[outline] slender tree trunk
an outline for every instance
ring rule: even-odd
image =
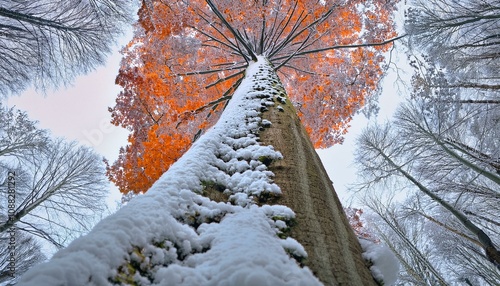
[[[439,226],[455,234],[456,235],[461,237],[475,244],[480,247],[482,247],[482,245],[479,241],[456,229],[452,227],[445,224],[431,216],[428,215],[420,211],[417,211],[416,213],[430,221]]]
[[[443,142],[433,134],[429,132],[426,132],[429,137],[434,140],[434,142],[438,145],[449,155],[464,165],[499,185],[500,185],[500,176],[496,175],[496,174],[482,168],[467,160],[446,146],[448,144],[456,148],[464,153],[468,154],[468,152],[462,149],[458,146],[450,142]]]
[[[27,14],[22,13],[15,11],[10,10],[0,7],[0,17],[4,17],[13,19],[18,21],[22,23],[28,23],[32,25],[41,29],[44,28],[52,28],[58,30],[68,31],[77,30],[71,26],[67,26],[59,22],[48,19],[46,19]]]
[[[446,209],[466,228],[472,233],[477,236],[478,240],[483,248],[488,259],[500,270],[500,252],[487,234],[479,227],[471,221],[460,211],[454,207],[423,185],[415,178],[403,169],[402,166],[398,165],[381,150],[374,146],[382,157],[402,175],[416,186],[426,195]],[[441,147],[449,154],[453,156],[454,153],[445,147],[443,143],[441,143]],[[455,154],[457,157],[462,158],[461,157]]]
[[[500,172],[500,158],[493,158],[489,155],[482,152],[481,151],[459,141],[451,138],[448,138],[444,139],[445,144],[446,143],[452,143],[455,148],[459,148],[459,150],[464,150],[467,152],[463,152],[479,160],[488,164]]]
[[[263,113],[263,117],[273,123],[272,127],[264,130],[259,134],[263,145],[273,145],[276,150],[280,151],[284,158],[271,164],[269,168],[275,175],[274,181],[281,189],[284,195],[276,202],[291,208],[296,214],[297,224],[291,229],[291,236],[300,242],[308,253],[308,257],[305,263],[325,285],[376,285],[361,255],[362,250],[356,237],[349,224],[337,195],[329,178],[292,104],[288,98],[276,74],[274,73],[277,98],[276,104],[283,108],[272,108],[268,111]]]
[[[393,213],[386,210],[386,206],[380,205],[379,207],[369,206],[386,224],[399,238],[404,248],[406,248],[411,255],[411,261],[404,258],[397,249],[398,247],[394,246],[394,241],[385,235],[377,225],[374,226],[383,240],[393,251],[407,272],[412,278],[421,283],[420,285],[426,285],[428,284],[446,286],[448,285],[440,273],[436,269],[432,263],[428,260],[426,255],[420,251],[416,245],[412,242],[395,217]],[[423,272],[422,269],[426,269]]]

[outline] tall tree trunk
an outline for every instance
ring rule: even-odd
[[[276,85],[277,103],[283,108],[272,108],[268,111],[263,113],[263,118],[272,122],[272,127],[264,130],[259,134],[263,145],[271,145],[283,154],[283,159],[270,164],[269,168],[275,175],[274,181],[281,189],[284,195],[276,202],[291,208],[297,215],[296,219],[297,223],[291,230],[291,236],[299,241],[307,251],[308,257],[305,263],[325,285],[376,285],[361,255],[362,250],[356,237],[349,224],[337,195],[320,159],[292,104],[288,98],[276,74],[271,70]]]
[[[361,247],[349,225],[332,185],[273,68],[262,56],[259,61],[248,68],[245,77],[216,125],[199,138],[193,145],[151,188],[147,193],[132,200],[115,214],[102,221],[87,235],[75,241],[54,256],[52,260],[26,273],[19,285],[101,285],[106,282],[132,284],[140,278],[155,282],[165,278],[171,285],[263,285],[271,285],[273,279],[280,285],[289,285],[291,281],[301,285],[319,285],[318,279],[326,285],[377,285],[362,257]],[[296,259],[310,268],[316,276],[289,257],[303,257],[302,249],[291,239],[278,237],[279,230],[273,226],[273,220],[292,221],[288,209],[281,206],[256,207],[264,203],[289,206],[295,213],[295,224],[288,224],[286,234],[298,241],[309,255],[305,260]],[[277,219],[274,213],[291,219]],[[272,178],[269,169],[276,175]]]

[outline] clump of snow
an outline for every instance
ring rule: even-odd
[[[294,239],[290,237],[285,238],[287,239],[281,240],[281,244],[285,250],[289,251],[293,256],[300,259],[301,258],[306,258],[307,254],[305,250],[301,244]]]
[[[241,83],[218,123],[197,140],[186,154],[175,163],[151,188],[146,194],[136,197],[116,213],[101,221],[89,234],[74,241],[66,248],[55,254],[51,260],[28,271],[20,280],[18,285],[111,285],[116,284],[165,285],[321,285],[308,268],[301,267],[296,260],[307,256],[302,246],[296,241],[283,235],[295,215],[292,210],[284,206],[256,205],[265,202],[266,197],[281,196],[281,189],[272,181],[273,175],[263,163],[281,159],[282,155],[271,146],[260,145],[258,141],[259,128],[267,123],[260,118],[262,106],[273,106],[273,82],[278,82],[271,72],[271,68],[263,57],[248,66],[245,79]],[[220,191],[229,196],[228,202],[217,202],[201,195],[208,187],[212,191]]]
[[[363,254],[362,255],[365,260],[370,262],[373,264],[370,268],[372,275],[376,281],[385,286],[394,285],[398,278],[400,264],[398,259],[388,247],[382,244],[378,244],[368,240],[364,239],[359,239],[359,241],[363,250]]]
[[[285,104],[286,104],[286,98],[281,96],[277,96],[277,99],[280,103]]]
[[[263,127],[270,127],[272,124],[272,122],[266,119],[263,119],[261,123]]]

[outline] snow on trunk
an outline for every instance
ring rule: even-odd
[[[258,133],[274,123],[261,119],[261,111],[267,108],[276,108],[272,92],[280,82],[273,79],[275,73],[263,57],[258,62],[250,64],[245,77],[217,124],[209,130],[156,182],[146,194],[135,198],[115,214],[101,221],[89,234],[74,241],[66,248],[55,254],[51,260],[28,271],[20,280],[18,285],[104,285],[111,284],[166,285],[321,285],[319,281],[307,267],[302,267],[297,261],[303,260],[306,255],[303,246],[287,235],[296,214],[286,206],[265,204],[277,201],[283,192],[273,181],[273,174],[266,166],[283,158],[272,146],[260,145]]]
[[[371,263],[372,265],[370,268],[373,277],[382,285],[390,286],[395,284],[398,278],[400,264],[398,259],[390,249],[390,248],[382,244],[378,244],[368,240],[360,238],[359,241],[363,249],[363,258]]]
[[[273,181],[281,188],[283,194],[275,203],[290,207],[296,214],[294,224],[287,233],[303,246],[308,255],[307,259],[300,261],[304,265],[309,267],[320,281],[327,285],[377,285],[369,269],[370,263],[363,259],[361,247],[358,240],[350,226],[338,197],[320,159],[315,150],[311,141],[294,108],[281,84],[276,84],[274,92],[277,106],[262,113],[263,121],[268,121],[273,125],[269,128],[265,128],[259,134],[262,145],[271,145],[283,155],[283,159],[270,163],[268,169],[274,173]],[[273,78],[279,80],[274,73]]]

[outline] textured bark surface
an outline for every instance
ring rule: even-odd
[[[362,251],[358,241],[350,226],[331,182],[291,102],[287,98],[286,103],[275,102],[283,108],[273,108],[263,113],[263,118],[272,122],[272,126],[262,131],[259,136],[263,145],[271,145],[283,154],[284,159],[270,164],[269,168],[275,175],[275,182],[281,189],[284,195],[276,203],[285,205],[293,209],[296,214],[296,225],[292,227],[290,235],[302,244],[308,253],[308,257],[304,262],[325,285],[377,285],[361,256]],[[279,89],[280,94],[284,97],[283,90]]]

